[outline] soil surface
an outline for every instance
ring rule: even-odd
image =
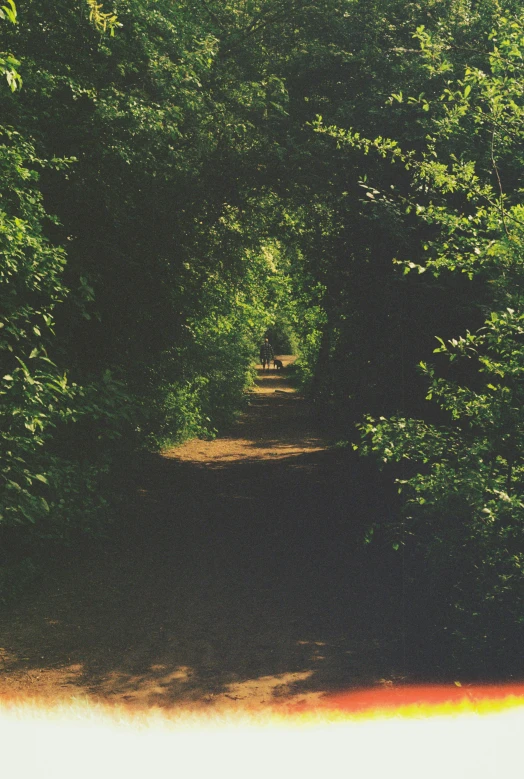
[[[195,440],[151,458],[131,475],[129,505],[105,542],[89,554],[61,566],[34,591],[24,596],[3,618],[0,630],[0,696],[28,695],[56,700],[77,695],[119,704],[188,707],[313,702],[326,693],[381,683],[389,684],[403,675],[399,554],[362,543],[366,527],[387,510],[379,490],[355,459],[332,445],[337,433],[315,419],[311,406],[291,388],[284,373],[260,371],[246,411],[229,430],[213,441]],[[285,366],[294,358],[282,356]]]

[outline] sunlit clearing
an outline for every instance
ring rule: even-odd
[[[0,711],[0,775],[4,777],[70,779],[109,777],[312,777],[372,777],[463,778],[507,777],[519,774],[524,716],[524,687],[502,688],[398,688],[392,690],[358,692],[324,698],[323,705],[308,710],[284,707],[258,711],[227,709],[199,712],[153,709],[135,711],[99,705],[82,700],[48,706],[33,701],[5,701]]]

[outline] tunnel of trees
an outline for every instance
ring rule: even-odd
[[[5,595],[31,570],[36,549],[44,544],[66,545],[103,532],[118,500],[119,471],[131,452],[153,451],[194,436],[212,436],[239,411],[251,381],[258,342],[269,329],[285,348],[298,348],[296,380],[326,418],[338,418],[340,442],[353,457],[368,456],[373,477],[396,486],[392,518],[367,534],[410,556],[412,577],[434,604],[432,619],[459,647],[519,665],[523,623],[524,335],[523,282],[524,17],[519,0],[156,0],[56,0],[52,3],[6,0],[0,11],[0,197],[1,574]]]

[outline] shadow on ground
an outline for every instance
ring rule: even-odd
[[[248,413],[218,442],[196,442],[200,455],[186,458],[178,451],[145,459],[130,477],[132,499],[108,542],[85,560],[71,562],[55,575],[35,598],[22,600],[5,621],[0,636],[4,673],[3,690],[31,689],[37,694],[84,693],[108,700],[164,705],[219,702],[223,699],[264,704],[275,700],[302,701],[329,692],[397,678],[403,675],[399,556],[389,550],[363,544],[364,529],[388,510],[378,489],[351,456],[329,448],[326,432],[316,428],[306,401],[296,395],[254,394]],[[216,454],[238,446],[241,439],[243,455],[229,460]]]

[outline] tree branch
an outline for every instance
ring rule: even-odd
[[[505,233],[508,238],[510,238],[509,232],[507,227],[505,210],[504,207],[504,195],[499,170],[496,161],[494,152],[495,130],[495,126],[493,123],[491,133],[491,137],[490,152],[492,165],[496,175],[499,191],[499,208]]]

